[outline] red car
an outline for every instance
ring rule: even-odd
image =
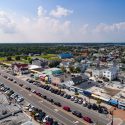
[[[35,94],[39,96],[41,96],[41,93],[37,92]]]
[[[90,119],[92,118],[87,117],[83,117],[83,121],[84,120],[89,123],[93,123],[94,122]]]
[[[66,106],[64,106],[63,109],[67,111],[71,111],[70,107]]]

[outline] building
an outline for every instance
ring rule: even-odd
[[[28,64],[14,63],[16,64],[12,64],[12,68],[14,73],[25,74],[29,73]]]
[[[41,73],[43,74],[50,75],[59,76],[57,75],[62,75],[63,73],[63,71],[59,68],[50,68],[45,70]]]
[[[73,55],[70,53],[61,53],[63,54],[59,54],[59,58],[64,59],[69,58],[73,58]]]
[[[103,76],[103,69],[97,68],[99,69],[93,69],[92,72],[92,77],[97,78],[99,78]]]
[[[115,80],[117,78],[118,74],[118,69],[116,67],[112,67],[112,68],[107,69],[103,71],[103,77],[104,77],[110,80],[111,82],[111,80]]]
[[[46,60],[42,59],[34,58],[36,59],[32,59],[32,65],[36,65],[39,66],[44,67],[49,64],[48,63]]]

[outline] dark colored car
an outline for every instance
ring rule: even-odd
[[[61,93],[60,89],[57,93],[57,95],[60,95]]]
[[[88,102],[87,108],[90,109],[92,108],[92,105],[89,103]]]
[[[54,121],[52,125],[59,125],[57,121]]]
[[[42,98],[46,99],[48,97],[46,95],[42,95]]]
[[[18,85],[22,87],[23,85],[24,84],[20,84]]]
[[[94,110],[98,110],[98,106],[94,103],[92,106],[93,111]]]
[[[60,96],[64,96],[65,93],[63,92],[61,92]]]
[[[71,99],[71,95],[67,95],[66,99],[67,97],[67,99]]]
[[[53,99],[49,98],[46,98],[46,100],[52,103],[54,102]]]
[[[59,102],[54,102],[54,104],[60,107],[61,107],[61,103]]]
[[[80,118],[82,118],[82,114],[81,113],[77,111],[73,111],[72,114]]]
[[[31,91],[31,88],[30,87],[26,87],[27,90]]]

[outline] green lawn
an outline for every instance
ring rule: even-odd
[[[4,61],[6,59],[4,57],[0,57],[0,61]]]

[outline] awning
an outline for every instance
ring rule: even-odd
[[[92,94],[91,96],[99,99],[101,97],[98,95]]]
[[[111,99],[106,99],[106,98],[100,96],[99,100],[100,99],[107,102]]]

